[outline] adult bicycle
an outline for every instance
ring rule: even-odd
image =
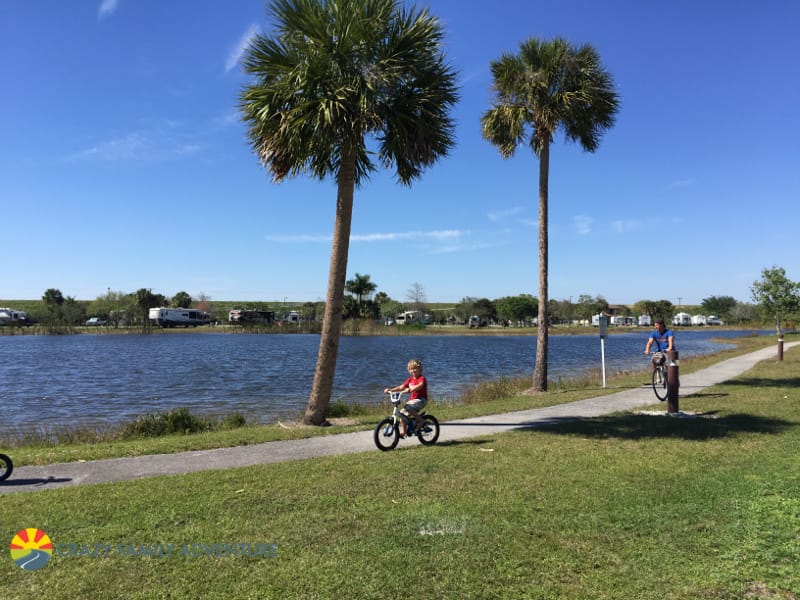
[[[13,463],[10,457],[4,454],[0,454],[0,481],[7,479],[11,474],[13,470]]]
[[[432,415],[427,414],[423,411],[418,414],[422,420],[422,424],[417,428],[415,420],[402,413],[399,408],[403,392],[389,392],[391,404],[393,405],[393,410],[391,415],[383,419],[376,427],[374,431],[374,442],[381,451],[393,450],[397,445],[401,437],[407,438],[415,435],[423,445],[431,445],[437,442],[440,432],[440,426],[438,420]],[[405,425],[405,434],[401,436],[400,431],[400,425],[401,419]]]

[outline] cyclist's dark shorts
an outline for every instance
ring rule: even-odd
[[[418,412],[420,411],[427,405],[428,401],[427,399],[420,398],[411,400],[406,403],[404,408],[409,408]]]

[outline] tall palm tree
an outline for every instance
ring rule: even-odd
[[[337,197],[327,294],[317,364],[304,420],[306,424],[324,425],[331,394],[340,337],[354,191],[376,168],[375,160],[384,167],[394,166],[399,182],[407,185],[449,150],[454,142],[454,125],[448,113],[457,100],[456,73],[445,62],[442,50],[443,32],[437,20],[427,10],[405,9],[397,0],[272,0],[267,7],[275,28],[272,36],[256,35],[246,53],[243,67],[255,80],[242,91],[240,105],[251,146],[276,183],[302,172],[322,180],[330,176],[337,182]]]
[[[619,104],[611,75],[605,71],[597,53],[590,45],[576,47],[559,37],[546,42],[532,38],[521,44],[519,55],[504,54],[499,60],[491,63],[495,100],[492,107],[481,118],[483,137],[496,146],[504,158],[509,158],[523,142],[530,146],[539,161],[539,290],[537,344],[533,384],[534,390],[545,391],[547,387],[548,321],[548,185],[550,148],[555,132],[561,127],[569,141],[578,141],[587,152],[595,152],[604,131],[612,126]]]

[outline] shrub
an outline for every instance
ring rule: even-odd
[[[238,413],[221,418],[198,417],[191,414],[187,408],[179,408],[160,413],[149,413],[122,427],[119,436],[125,439],[141,437],[154,437],[175,434],[189,434],[222,429],[232,429],[245,426],[247,422],[245,417]]]

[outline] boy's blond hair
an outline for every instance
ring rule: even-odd
[[[417,367],[421,370],[422,370],[423,365],[421,360],[414,358],[416,359],[412,359],[408,362],[407,369],[409,369]]]

